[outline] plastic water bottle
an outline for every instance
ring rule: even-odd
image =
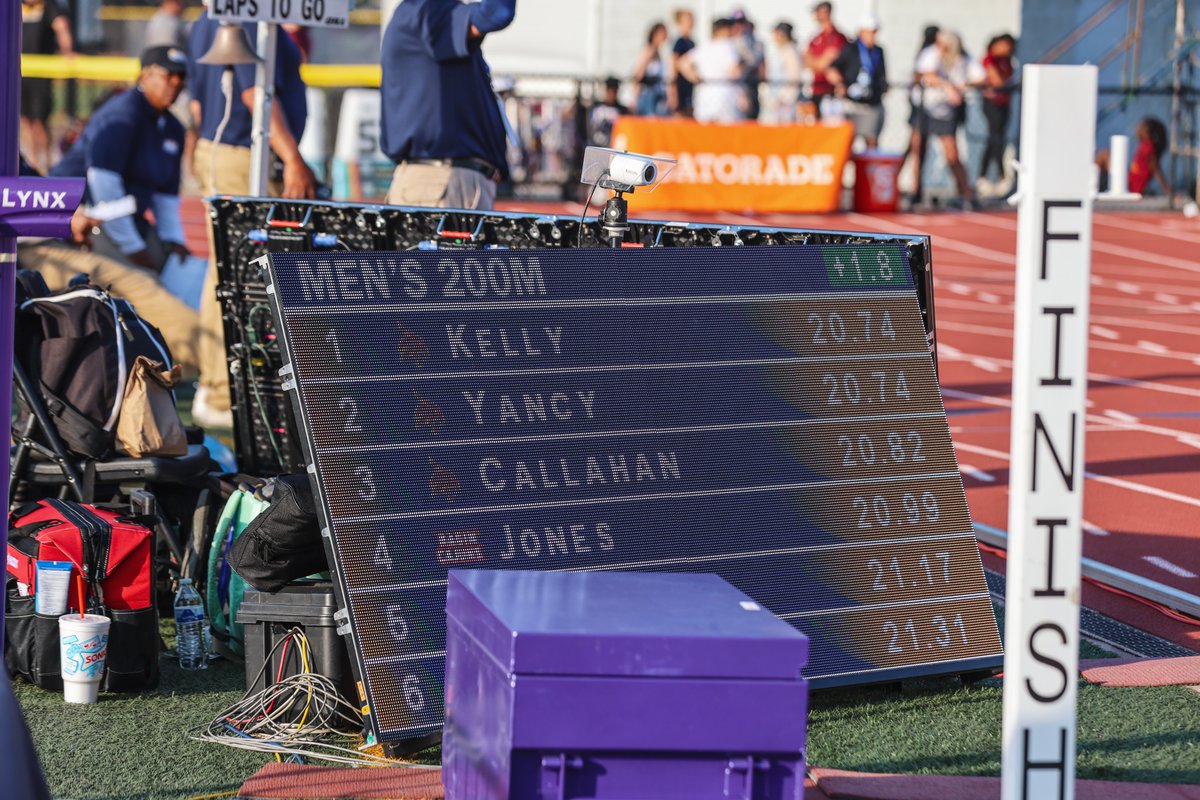
[[[176,627],[176,649],[182,670],[199,670],[206,669],[208,664],[208,652],[206,631],[207,623],[202,599],[190,580],[185,578],[180,581],[180,586],[174,602],[174,612]]]

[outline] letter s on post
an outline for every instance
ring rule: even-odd
[[[1060,673],[1062,684],[1056,693],[1048,694],[1043,694],[1034,689],[1032,679],[1026,679],[1026,687],[1031,697],[1042,703],[1053,703],[1060,699],[1065,693],[1068,687],[1068,675],[1065,665],[1056,658],[1042,654],[1038,651],[1035,641],[1039,633],[1049,630],[1057,633],[1063,645],[1067,645],[1067,637],[1065,631],[1059,625],[1047,622],[1037,626],[1030,634],[1028,644],[1030,653],[1036,661],[1053,668]]]

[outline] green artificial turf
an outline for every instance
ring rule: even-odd
[[[188,728],[204,723],[242,696],[245,684],[243,667],[223,660],[213,661],[205,671],[183,672],[171,652],[160,656],[161,681],[156,692],[124,695],[104,694],[96,706],[66,705],[60,693],[48,692],[20,681],[12,683],[18,700],[23,708],[53,797],[63,800],[171,800],[233,791],[266,761],[265,755],[189,740]],[[166,621],[161,629],[169,647],[174,647],[173,623]]]
[[[55,799],[64,800],[180,800],[233,791],[267,760],[265,756],[187,739],[187,728],[204,722],[242,695],[244,680],[243,668],[223,661],[213,662],[205,673],[182,673],[169,653],[161,658],[162,682],[157,693],[104,697],[96,707],[66,706],[60,696],[19,682],[14,687],[26,714]],[[955,679],[934,679],[884,687],[859,687],[815,693],[809,723],[809,764],[860,771],[977,775],[997,775],[1000,768],[1001,687],[995,678],[965,688]],[[1079,777],[1110,780],[1200,784],[1200,694],[1183,687],[1111,689],[1081,684],[1079,700]],[[1086,643],[1080,650],[1085,659],[1112,655]],[[170,646],[172,625],[168,622],[162,628]],[[436,749],[418,760],[437,762]]]
[[[966,689],[948,680],[913,683],[901,689],[874,687],[825,692],[814,695],[809,720],[809,763],[828,768],[873,772],[975,775],[999,775],[1000,765],[1002,691],[997,680]],[[1158,783],[1200,783],[1200,695],[1186,687],[1114,688],[1080,684],[1078,708],[1078,778]]]

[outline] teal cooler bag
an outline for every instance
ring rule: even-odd
[[[229,551],[253,519],[259,515],[269,504],[266,500],[259,499],[248,485],[244,484],[228,498],[217,524],[210,549],[208,561],[206,604],[214,639],[224,647],[238,655],[244,655],[244,645],[242,625],[236,622],[237,611],[243,600],[246,582],[231,569],[226,558]]]

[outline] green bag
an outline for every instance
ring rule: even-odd
[[[253,519],[270,504],[255,496],[252,487],[244,484],[233,492],[226,503],[217,524],[209,551],[207,581],[207,610],[214,638],[226,648],[238,655],[244,654],[242,625],[236,622],[236,616],[243,599],[246,583],[226,562],[226,555],[229,549]]]

